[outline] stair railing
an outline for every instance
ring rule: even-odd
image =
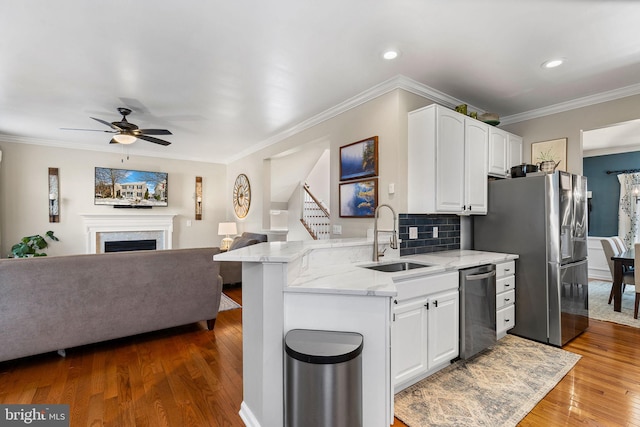
[[[305,183],[303,186],[303,198],[302,217],[300,220],[314,240],[330,239],[330,215],[328,209],[324,207],[322,203],[311,193],[309,186]]]

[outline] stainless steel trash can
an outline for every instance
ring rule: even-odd
[[[286,360],[285,365],[285,427],[351,427],[362,426],[362,362],[363,336],[359,333],[295,329],[288,332],[285,337]]]

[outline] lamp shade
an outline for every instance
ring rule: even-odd
[[[219,235],[235,235],[237,234],[237,230],[236,223],[234,222],[221,222],[223,223],[219,223],[218,232]]]

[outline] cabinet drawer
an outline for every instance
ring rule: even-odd
[[[516,274],[515,273],[515,261],[509,261],[511,262],[499,263],[501,264],[496,264],[496,276],[498,279],[504,277],[512,275]]]
[[[453,290],[458,288],[459,272],[452,272],[419,277],[417,278],[393,280],[397,290],[396,302],[399,302],[418,297],[448,290]]]
[[[500,309],[510,304],[514,304],[515,300],[515,290],[509,290],[511,291],[504,292],[496,295],[496,309]]]
[[[497,311],[496,320],[496,329],[498,333],[505,331],[514,327],[515,325],[515,305],[511,305]]]
[[[504,277],[496,280],[496,294],[507,291],[515,289],[515,276],[511,275],[513,276]]]

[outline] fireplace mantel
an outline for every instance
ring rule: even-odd
[[[84,222],[85,228],[87,235],[87,253],[99,253],[103,252],[103,238],[101,237],[111,233],[116,233],[120,235],[128,233],[133,234],[138,233],[158,233],[157,249],[172,249],[173,218],[177,215],[171,214],[137,213],[133,214],[117,213],[85,213],[80,215]],[[119,240],[128,240],[125,237],[119,236]]]

